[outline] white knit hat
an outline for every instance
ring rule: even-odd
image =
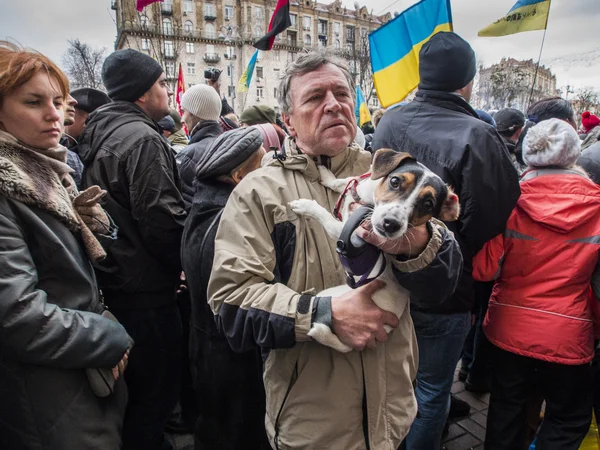
[[[222,108],[222,102],[217,92],[213,87],[203,84],[191,86],[183,95],[181,101],[181,105],[182,109],[197,117],[202,120],[207,120],[218,121]]]
[[[568,167],[574,166],[581,153],[581,143],[577,133],[574,128],[565,121],[553,118],[541,122],[528,130],[523,142],[523,159],[526,164],[531,167],[543,167],[547,166]]]

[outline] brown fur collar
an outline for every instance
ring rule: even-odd
[[[0,194],[28,205],[39,208],[53,215],[63,223],[72,231],[78,231],[80,227],[79,221],[74,211],[68,191],[61,182],[57,173],[48,162],[31,150],[12,142],[0,140]]]

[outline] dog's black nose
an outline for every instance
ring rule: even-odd
[[[400,228],[400,223],[394,219],[384,218],[383,222],[383,226],[384,230],[388,233],[393,233],[399,230]]]

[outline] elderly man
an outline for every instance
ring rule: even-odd
[[[330,450],[397,449],[417,413],[412,384],[416,371],[416,343],[410,315],[396,316],[377,307],[372,300],[372,294],[384,286],[377,280],[339,297],[316,297],[315,292],[345,283],[345,275],[335,250],[335,244],[320,226],[297,216],[289,209],[288,202],[301,198],[311,198],[332,211],[338,195],[319,183],[318,165],[325,165],[338,177],[360,175],[369,169],[370,155],[352,142],[356,133],[353,80],[346,66],[324,53],[308,53],[287,67],[279,89],[279,101],[290,136],[274,158],[263,159],[263,167],[247,176],[234,190],[225,208],[216,237],[213,270],[208,290],[211,307],[232,348],[239,351],[260,347],[264,357],[264,379],[266,394],[266,428],[272,447],[276,449],[326,449]],[[383,248],[395,246],[401,251],[393,265],[398,281],[424,302],[438,303],[454,290],[463,263],[457,244],[445,228],[429,224],[415,229],[410,242],[379,241],[364,230],[359,234]],[[314,320],[327,323],[340,340],[356,350],[345,355],[311,340],[307,334]],[[395,328],[388,336],[383,329],[386,324]]]

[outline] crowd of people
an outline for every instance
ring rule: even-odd
[[[543,449],[577,450],[600,403],[595,370],[595,334],[600,316],[600,276],[598,254],[600,230],[600,118],[590,112],[583,113],[579,130],[571,103],[559,97],[541,99],[522,112],[512,108],[488,112],[473,109],[470,102],[477,67],[471,46],[453,32],[439,32],[420,51],[420,84],[413,100],[373,112],[371,123],[356,127],[354,80],[345,63],[324,52],[308,52],[286,67],[277,90],[279,110],[260,104],[236,114],[220,93],[220,71],[206,70],[206,83],[192,86],[181,97],[182,116],[171,106],[172,91],[159,62],[131,48],[108,55],[101,70],[105,91],[88,88],[71,90],[65,74],[46,56],[2,41],[0,48],[0,439],[5,449],[175,450],[168,433],[193,433],[195,450],[325,449],[330,450],[437,450],[451,419],[469,414],[469,405],[450,394],[456,370],[470,392],[491,392],[485,446],[488,450]],[[368,243],[394,255],[392,270],[398,284],[410,291],[410,310],[399,317],[376,306],[372,295],[386,286],[376,280],[335,298],[315,294],[347,281],[335,243],[317,223],[292,212],[289,202],[309,198],[333,212],[339,194],[320,183],[322,166],[341,179],[369,173],[373,154],[384,148],[407,153],[443,179],[460,198],[460,219],[446,224],[432,219],[396,239],[384,239],[363,222],[357,233]],[[312,340],[308,333],[315,322],[325,324],[353,351],[343,354]]]

